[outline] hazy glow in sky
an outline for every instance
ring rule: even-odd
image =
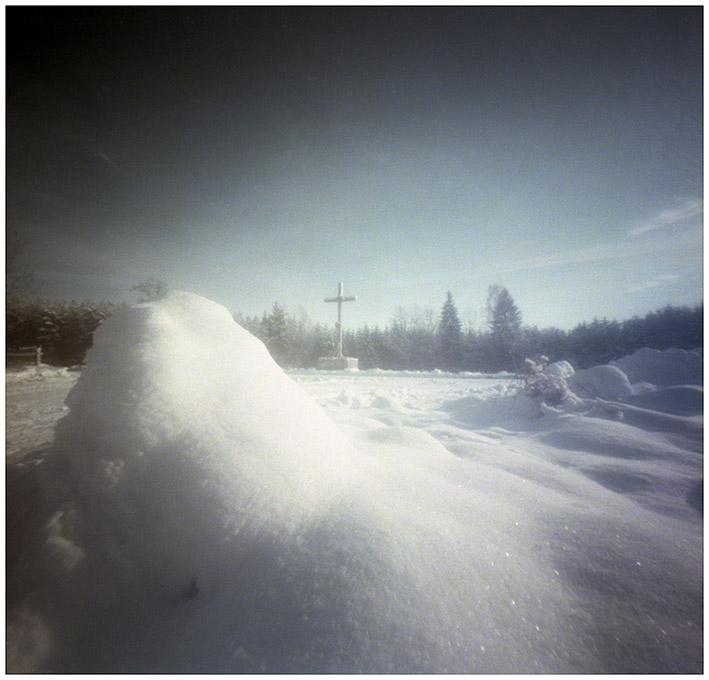
[[[7,7],[7,224],[26,236],[42,298],[134,300],[130,286],[151,276],[213,299],[235,311],[260,315],[277,301],[295,313],[300,307],[315,321],[335,322],[335,308],[322,300],[335,295],[338,280],[359,300],[345,306],[345,325],[388,324],[398,307],[440,310],[449,289],[463,318],[481,326],[488,285],[497,283],[508,287],[528,324],[568,328],[595,317],[626,318],[669,304],[696,304],[702,300],[702,7],[500,8],[48,8]]]

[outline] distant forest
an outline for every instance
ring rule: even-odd
[[[365,326],[355,330],[343,329],[344,354],[358,358],[360,369],[473,371],[477,372],[520,371],[527,357],[546,356],[551,361],[568,360],[576,370],[608,362],[645,347],[656,349],[695,349],[703,347],[703,304],[693,308],[668,306],[643,316],[623,321],[596,319],[567,331],[556,328],[541,329],[523,324],[521,314],[506,288],[492,286],[488,298],[486,327],[482,330],[464,329],[451,294],[447,295],[439,316],[429,310],[410,313],[400,310],[386,327]],[[275,360],[282,366],[307,368],[315,365],[318,357],[333,355],[335,348],[335,331],[333,327],[313,323],[289,314],[276,302],[271,311],[260,317],[234,316],[238,322],[265,343]]]
[[[487,322],[483,330],[464,329],[452,296],[449,292],[438,315],[429,310],[410,313],[400,310],[388,325],[344,330],[344,354],[359,358],[360,369],[472,371],[476,372],[519,371],[525,358],[546,355],[550,361],[566,359],[577,369],[605,363],[645,347],[657,349],[695,349],[703,346],[703,305],[691,308],[668,306],[644,316],[622,321],[596,319],[567,331],[554,328],[541,329],[524,325],[521,314],[508,291],[501,286],[492,286],[488,295]],[[9,351],[18,347],[42,346],[44,363],[59,366],[81,365],[92,342],[92,331],[120,305],[105,303],[30,302],[16,299],[6,303],[6,346]],[[270,311],[257,318],[234,314],[236,321],[263,341],[275,360],[285,368],[311,368],[319,357],[332,355],[335,350],[335,328],[313,323],[304,316],[289,315],[276,302]]]

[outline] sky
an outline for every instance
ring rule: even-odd
[[[528,325],[567,328],[595,318],[626,319],[668,305],[696,305],[703,301],[703,7],[255,7],[6,7],[6,229],[20,240],[22,264],[33,272],[36,297],[82,301],[135,301],[134,285],[151,277],[212,299],[234,312],[260,316],[278,302],[290,313],[334,324],[337,283],[358,300],[343,305],[344,326],[387,325],[400,310],[412,315],[431,309],[437,317],[450,290],[464,324],[483,329],[488,286],[507,287]]]

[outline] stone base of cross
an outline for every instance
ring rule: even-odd
[[[342,302],[356,301],[356,296],[345,297],[343,284],[341,281],[338,285],[338,293],[336,297],[332,298],[326,298],[324,302],[336,302],[338,306],[338,316],[336,324],[337,335],[336,352],[335,357],[323,357],[318,360],[317,367],[324,370],[335,370],[358,369],[358,359],[344,356],[343,351],[342,324]]]
[[[351,357],[322,357],[318,359],[316,366],[319,370],[358,370],[358,359]]]

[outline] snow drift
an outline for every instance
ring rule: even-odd
[[[692,351],[673,349],[662,351],[645,348],[611,363],[579,371],[567,377],[568,386],[580,397],[599,397],[605,399],[620,399],[652,391],[659,387],[683,385],[703,385],[703,356],[701,351]]]
[[[413,386],[358,394],[344,391],[336,380],[332,397],[315,400],[276,366],[261,343],[238,326],[223,307],[187,293],[171,293],[167,298],[119,311],[98,329],[85,368],[67,400],[70,412],[59,422],[54,445],[39,466],[45,504],[17,564],[8,620],[8,671],[59,672],[509,672],[690,671],[698,667],[696,597],[701,591],[701,539],[694,509],[683,499],[701,467],[683,432],[696,422],[676,414],[672,441],[631,424],[552,408],[540,411],[497,384],[479,390],[471,380],[464,396],[435,405]],[[638,421],[655,415],[640,406],[629,407]],[[351,376],[351,390],[367,384]]]
[[[59,668],[79,671],[91,666],[111,637],[129,635],[139,619],[161,605],[169,606],[199,592],[202,600],[217,594],[232,570],[248,591],[248,579],[261,569],[270,544],[285,533],[305,541],[312,517],[325,511],[348,476],[347,442],[314,401],[281,372],[260,342],[237,325],[222,306],[177,291],[161,302],[141,304],[117,313],[97,329],[86,367],[67,400],[70,411],[57,428],[55,445],[44,475],[45,492],[58,508],[47,524],[46,539],[32,563],[48,581],[48,599],[60,605],[59,620],[43,609],[44,624],[51,633],[51,653],[59,654]],[[149,668],[153,662],[137,656],[128,664],[145,662]]]
[[[616,366],[626,374],[632,384],[644,382],[663,387],[675,385],[703,385],[703,355],[701,351],[690,351],[678,349],[659,350],[643,348],[610,364]]]

